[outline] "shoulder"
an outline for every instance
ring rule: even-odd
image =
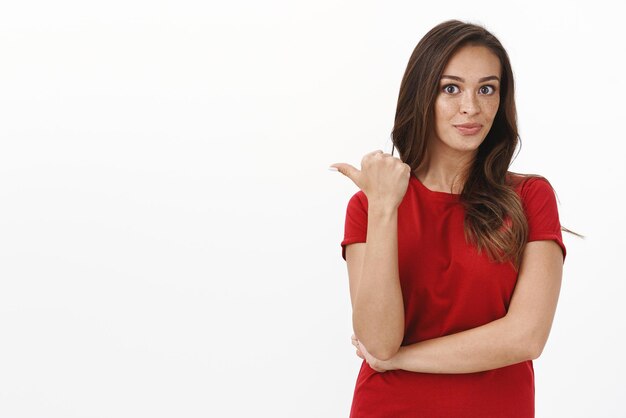
[[[550,196],[555,194],[554,188],[547,178],[538,174],[522,174],[509,172],[507,175],[508,184],[516,191],[522,200],[524,202],[536,196]]]
[[[556,194],[552,185],[548,179],[543,176],[534,175],[525,175],[524,178],[518,179],[517,188],[528,223],[528,229],[527,242],[543,240],[553,240],[557,242],[563,251],[563,256],[565,259],[566,249],[562,237],[558,205]]]
[[[537,227],[537,224],[542,224],[549,225],[549,229],[557,229],[557,224],[559,221],[558,208],[558,204],[555,190],[550,182],[546,177],[536,174],[520,175],[513,180],[515,189],[520,198],[522,206],[530,225],[531,229]]]
[[[368,204],[367,197],[363,191],[361,190],[360,190],[353,194],[348,203],[349,207],[352,207],[357,206],[367,210]]]

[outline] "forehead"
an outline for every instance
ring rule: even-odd
[[[487,47],[475,45],[468,45],[462,47],[452,55],[445,66],[443,74],[458,76],[470,81],[474,81],[486,76],[494,75],[501,76],[501,66],[499,58]]]

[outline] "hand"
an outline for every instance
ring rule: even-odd
[[[357,356],[365,360],[372,369],[378,372],[382,373],[387,371],[396,369],[392,363],[392,359],[386,360],[381,360],[374,357],[370,354],[362,343],[358,340],[354,334],[352,336],[352,344],[357,348],[356,352]]]
[[[385,153],[381,149],[376,151],[366,154],[361,161],[361,171],[346,163],[335,163],[330,166],[335,168],[341,173],[349,178],[364,192],[367,197],[369,204],[382,204],[397,208],[403,199],[407,189],[411,172],[411,167],[397,158]]]

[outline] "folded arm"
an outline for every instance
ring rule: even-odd
[[[410,371],[432,373],[471,373],[499,368],[539,357],[547,341],[555,313],[561,285],[563,262],[563,255],[557,243],[550,240],[528,242],[525,248],[515,289],[506,316],[481,326],[457,333],[401,347],[395,356],[386,361],[380,361],[368,355],[366,359],[375,368],[384,370],[401,369]]]

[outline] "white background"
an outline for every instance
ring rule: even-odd
[[[522,149],[511,170],[545,175],[556,188],[562,225],[588,236],[583,240],[563,232],[567,249],[562,292],[550,339],[541,357],[535,361],[537,417],[623,417],[625,330],[624,217],[624,118],[625,78],[623,17],[608,1],[519,3],[452,1],[443,2],[321,1],[211,2],[130,0],[98,2],[64,1],[2,1],[0,8],[0,417],[347,417],[360,361],[353,351],[347,271],[340,249],[347,200],[358,190],[350,180],[326,168],[335,161],[359,165],[362,155],[375,149],[391,150],[390,136],[400,81],[412,50],[423,35],[436,24],[452,18],[485,25],[507,48],[514,69]]]

